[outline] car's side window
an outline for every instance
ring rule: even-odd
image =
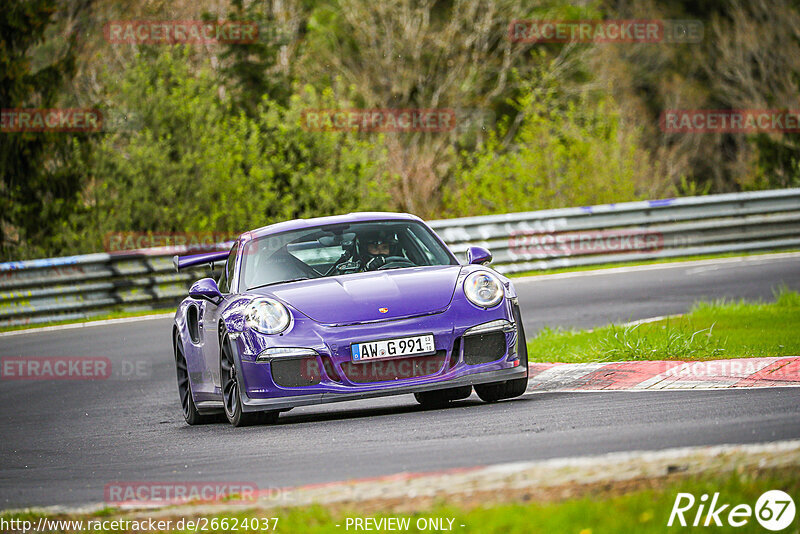
[[[417,236],[413,230],[409,229],[406,233],[409,239],[417,248],[424,256],[427,265],[432,265],[436,264],[436,258],[427,245]]]
[[[231,281],[233,277],[238,246],[238,241],[232,248],[227,260],[219,281],[218,286],[222,293],[229,293],[231,288],[230,287]]]
[[[227,273],[225,268],[223,268],[221,274],[217,283],[219,290],[223,293],[229,292],[229,286],[227,277]]]

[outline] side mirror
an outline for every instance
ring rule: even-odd
[[[469,247],[466,253],[466,257],[468,264],[480,264],[480,265],[491,262],[493,258],[491,252],[484,248],[475,246],[471,246],[473,247]]]
[[[210,278],[203,278],[203,279],[196,281],[189,290],[189,296],[195,299],[200,299],[207,300],[215,304],[218,304],[224,299],[214,279]]]

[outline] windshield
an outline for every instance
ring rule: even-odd
[[[426,226],[414,221],[372,221],[363,223],[341,224],[293,231],[263,237],[248,243],[243,252],[242,280],[245,290],[284,282],[373,271],[397,269],[413,267],[457,264],[454,258],[440,243]]]

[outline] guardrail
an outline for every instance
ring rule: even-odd
[[[431,225],[456,254],[461,254],[470,246],[483,246],[494,253],[493,267],[504,274],[565,267],[735,252],[800,248],[800,188],[637,202],[432,221]],[[171,306],[184,297],[190,283],[200,277],[209,275],[209,269],[199,269],[175,274],[171,259],[173,252],[164,253],[163,249],[145,249],[122,254],[105,253],[5,263],[0,264],[0,327],[84,318],[114,309],[141,310]]]

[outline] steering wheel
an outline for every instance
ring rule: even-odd
[[[393,268],[410,267],[414,267],[417,265],[406,258],[401,256],[387,256],[385,259],[385,263],[376,269],[377,271],[390,269]]]
[[[345,251],[322,276],[326,277],[332,274],[336,270],[337,270],[339,266],[348,261],[353,255],[347,251]]]

